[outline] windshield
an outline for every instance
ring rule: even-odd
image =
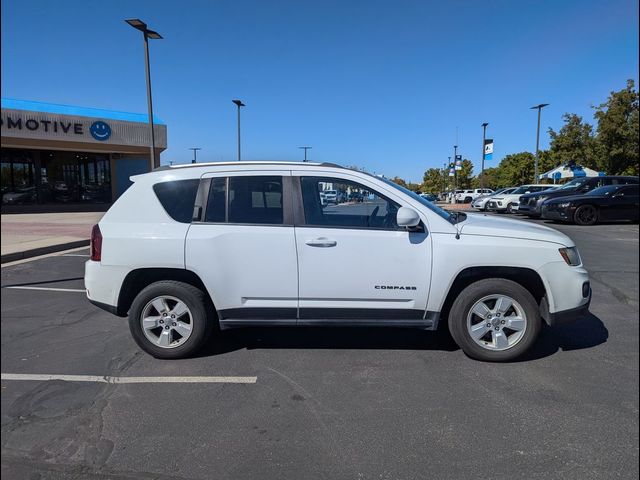
[[[530,187],[526,187],[522,186],[524,187],[519,187],[514,190],[511,194],[522,194],[528,192],[526,191],[530,191]]]
[[[587,195],[596,195],[609,196],[616,192],[617,190],[621,188],[621,185],[607,185],[609,186],[605,186],[597,188],[587,193]]]
[[[412,191],[397,184],[385,178],[377,177],[381,180],[386,184],[406,194],[444,219],[452,223],[456,223],[456,216],[453,215]]]
[[[575,179],[567,183],[561,187],[559,188],[562,189],[575,189],[579,187],[588,181],[588,179],[586,178],[582,178],[580,179]]]

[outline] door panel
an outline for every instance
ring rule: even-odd
[[[395,226],[395,213],[402,204],[397,198],[392,200],[376,190],[377,186],[334,174],[332,178],[307,175],[293,171],[294,176],[301,175],[301,195],[304,200],[305,217],[303,226],[296,226],[295,232],[299,269],[299,316],[301,320],[313,318],[322,319],[422,319],[425,313],[431,274],[431,239],[427,231],[411,232]],[[320,194],[323,187],[338,191],[338,204],[324,205]]]
[[[204,216],[209,222],[196,222],[189,227],[185,251],[186,268],[198,274],[209,291],[221,319],[277,319],[289,318],[295,321],[297,314],[298,278],[294,226],[282,224],[290,216],[287,198],[291,199],[287,181],[280,181],[290,176],[290,172],[271,171],[208,175],[212,180]]]

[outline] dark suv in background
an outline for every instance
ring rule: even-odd
[[[602,176],[598,177],[589,177],[577,178],[567,183],[558,189],[541,191],[523,195],[519,197],[518,213],[534,217],[540,217],[541,213],[542,203],[547,200],[559,197],[565,197],[575,195],[584,195],[592,190],[603,186],[629,184],[638,184],[638,177],[630,176]]]

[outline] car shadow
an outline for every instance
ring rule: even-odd
[[[604,343],[608,340],[609,334],[608,330],[602,321],[596,316],[589,312],[584,318],[570,324],[551,327],[544,325],[539,337],[529,352],[516,361],[527,361],[539,359],[550,356],[559,351],[571,351],[592,348]]]
[[[409,328],[373,327],[249,327],[219,331],[196,356],[200,357],[218,355],[244,349],[350,349],[359,350],[363,349],[378,350],[433,350],[454,351],[459,349],[447,331],[427,331]]]
[[[459,349],[443,323],[438,331],[427,331],[409,328],[359,327],[253,327],[230,329],[216,332],[212,339],[196,356],[201,357],[214,356],[244,349],[318,349],[389,350],[428,350],[454,352]],[[599,318],[590,313],[582,319],[569,325],[550,327],[544,325],[539,337],[530,351],[515,362],[521,362],[535,360],[550,356],[559,351],[570,351],[591,348],[606,342],[609,335],[607,329]]]

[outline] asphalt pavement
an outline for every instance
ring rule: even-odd
[[[141,352],[131,339],[126,322],[88,304],[82,291],[87,249],[2,267],[1,346],[2,374],[93,375],[89,381],[39,380],[2,380],[2,409],[1,472],[4,478],[201,479],[271,478],[286,479],[483,479],[563,479],[638,478],[638,225],[615,224],[590,227],[554,226],[574,239],[592,276],[593,296],[591,315],[570,326],[545,328],[532,353],[520,361],[507,364],[486,364],[466,358],[446,334],[399,329],[259,328],[223,332],[196,359],[159,361]],[[180,379],[193,376],[218,377],[222,383],[157,383],[152,377]],[[140,376],[145,383],[121,384],[111,380]],[[255,379],[244,383],[233,382],[236,378]]]

